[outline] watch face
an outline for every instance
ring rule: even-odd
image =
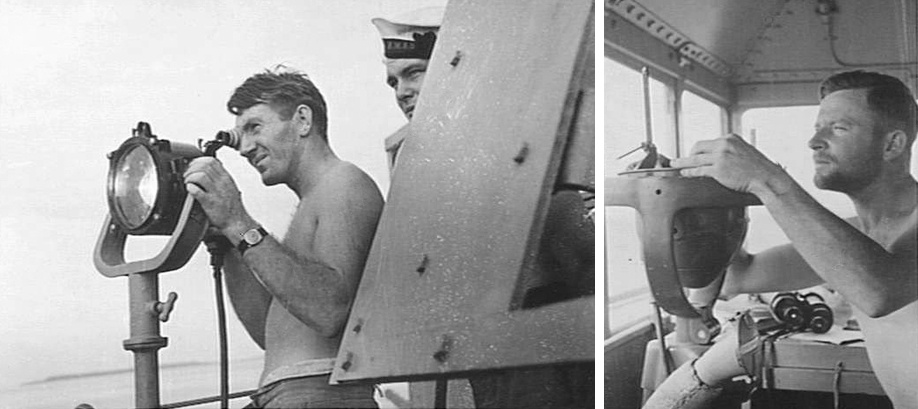
[[[243,240],[251,245],[257,244],[263,237],[261,233],[256,229],[252,229],[245,232],[243,236]]]

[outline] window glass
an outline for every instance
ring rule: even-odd
[[[693,145],[699,141],[717,138],[723,135],[724,131],[722,125],[722,110],[720,106],[689,91],[684,91],[682,97],[682,115],[681,156],[687,156],[690,152]]]
[[[607,175],[612,175],[624,169],[629,164],[644,158],[643,152],[635,152],[622,159],[618,157],[638,147],[646,140],[642,77],[641,73],[607,58],[604,65],[605,85],[605,108],[604,112],[605,124],[605,167]],[[672,105],[670,93],[666,85],[659,81],[651,78],[650,83],[653,140],[659,151],[672,158],[675,152]]]
[[[818,106],[800,106],[796,107],[761,108],[749,110],[743,116],[743,138],[752,143],[770,159],[782,165],[794,179],[820,203],[841,217],[851,217],[855,215],[851,202],[844,194],[817,189],[813,183],[814,169],[812,161],[812,152],[808,145],[808,140],[812,137]],[[752,252],[757,252],[776,245],[787,243],[788,239],[780,228],[763,206],[749,207],[750,228],[747,235],[746,248]]]

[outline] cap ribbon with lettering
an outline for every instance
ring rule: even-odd
[[[403,59],[407,58],[430,59],[442,19],[444,7],[435,6],[419,9],[390,19],[380,18],[375,18],[371,20],[379,32],[384,44],[384,54],[387,59]]]

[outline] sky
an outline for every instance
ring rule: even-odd
[[[130,368],[132,359],[121,343],[129,336],[127,278],[104,278],[92,265],[93,250],[107,211],[105,185],[108,163],[105,156],[128,138],[139,120],[147,122],[161,139],[187,143],[212,138],[217,130],[233,127],[233,118],[224,105],[234,88],[250,75],[281,63],[308,73],[323,94],[329,108],[329,141],[338,155],[366,170],[385,193],[389,181],[382,141],[406,122],[384,80],[381,43],[369,19],[442,2],[429,0],[247,1],[42,1],[0,0],[0,295],[0,391],[55,375]],[[172,290],[180,295],[171,319],[161,327],[171,345],[159,352],[162,364],[218,359],[213,288],[206,252],[202,248],[184,268],[160,275],[161,300]],[[252,168],[234,152],[226,148],[217,154],[237,181],[250,214],[270,231],[282,236],[295,205],[295,196],[283,187],[265,188]],[[229,321],[231,358],[257,357],[261,354],[232,315]],[[159,252],[163,238],[128,239],[127,259],[147,258]]]

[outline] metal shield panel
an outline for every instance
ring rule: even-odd
[[[587,296],[526,309],[514,306],[514,293],[526,272],[534,269],[548,204],[559,170],[582,96],[584,65],[593,61],[593,2],[588,0],[512,1],[467,0],[450,2],[426,76],[423,94],[398,157],[389,194],[344,336],[332,381],[426,379],[469,371],[517,366],[593,360],[594,298]]]

